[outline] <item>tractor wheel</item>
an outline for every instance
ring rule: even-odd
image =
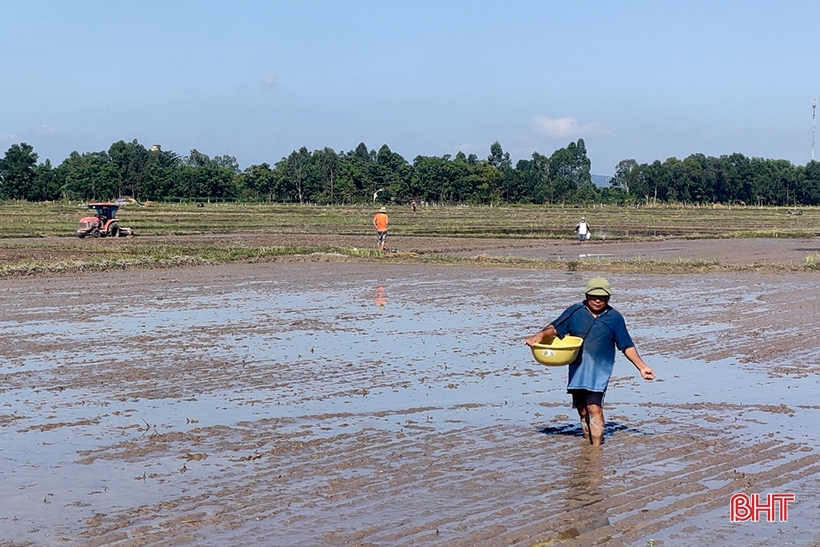
[[[109,228],[109,236],[115,238],[119,236],[120,232],[119,226],[116,224],[112,224]]]
[[[101,237],[101,235],[100,231],[96,228],[94,228],[91,233],[91,237],[96,239]]]

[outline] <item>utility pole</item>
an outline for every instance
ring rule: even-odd
[[[812,105],[812,138],[811,161],[815,161],[815,142],[816,120],[816,112],[817,100],[813,98]]]

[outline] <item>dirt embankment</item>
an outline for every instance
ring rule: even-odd
[[[779,239],[685,240],[673,239],[638,241],[617,241],[595,240],[583,243],[571,240],[475,238],[412,237],[390,235],[387,247],[403,252],[421,254],[450,254],[458,256],[508,256],[550,260],[562,260],[569,261],[581,258],[596,258],[618,260],[672,261],[676,260],[714,262],[725,266],[744,265],[765,265],[791,268],[803,265],[810,256],[815,262],[820,252],[820,238],[802,239]],[[0,261],[7,263],[44,260],[53,261],[74,259],[87,260],[99,255],[101,251],[125,244],[129,247],[167,245],[181,248],[208,245],[227,248],[248,247],[256,248],[314,246],[375,248],[375,237],[314,234],[293,234],[250,233],[225,235],[213,234],[182,236],[138,236],[126,239],[83,240],[72,246],[65,246],[66,238],[46,238],[35,240],[4,240],[0,246]]]

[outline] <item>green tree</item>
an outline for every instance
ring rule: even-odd
[[[379,199],[396,198],[400,201],[410,201],[412,196],[404,194],[403,190],[407,187],[411,174],[411,166],[401,155],[391,151],[386,144],[379,149],[374,162],[370,164],[370,172],[374,187],[382,190],[379,195]]]
[[[581,186],[592,185],[591,172],[591,162],[587,155],[587,150],[583,138],[574,143],[570,142],[567,148],[572,157],[573,170],[573,174],[577,186]]]
[[[500,177],[499,182],[502,199],[506,202],[514,202],[518,200],[519,196],[519,192],[517,187],[519,180],[512,168],[512,164],[509,153],[504,152],[502,147],[499,141],[495,141],[491,146],[490,150],[490,154],[487,159],[489,165],[498,170]]]
[[[188,199],[203,200],[208,199],[230,201],[236,199],[238,187],[235,173],[230,169],[213,165],[187,166],[182,168],[175,178],[177,196]]]
[[[52,167],[50,160],[46,158],[45,163],[39,164],[35,167],[35,176],[33,184],[33,189],[29,199],[35,201],[48,201],[60,199],[60,183],[56,172]]]
[[[187,157],[183,158],[182,162],[184,166],[191,167],[205,167],[209,166],[214,165],[214,163],[207,154],[202,153],[195,149],[192,149]]]
[[[118,197],[127,194],[139,200],[146,174],[146,170],[150,160],[150,152],[135,139],[131,143],[126,143],[121,140],[112,144],[108,151],[108,155],[112,163],[117,169],[120,176],[119,180]]]
[[[313,161],[312,155],[304,146],[300,150],[292,152],[289,156],[279,161],[275,167],[276,175],[275,179],[276,185],[275,191],[282,201],[289,203],[297,202],[301,204],[311,197],[314,192],[312,185],[311,169]]]
[[[275,197],[275,174],[268,163],[263,163],[259,165],[252,165],[243,172],[241,179],[241,192],[240,197],[244,199],[249,199],[257,201],[274,201]]]
[[[552,202],[550,179],[550,167],[549,158],[537,152],[533,152],[530,160],[528,163],[528,192],[534,203],[542,204]]]
[[[808,205],[815,205],[820,204],[820,162],[815,161],[811,161],[803,168],[798,170],[798,183],[797,198],[798,202]]]
[[[337,198],[341,198],[342,203],[349,197],[342,194],[337,195],[339,190],[338,185],[338,181],[340,169],[340,156],[332,149],[326,146],[324,149],[313,153],[312,162],[312,167],[317,183],[315,200],[318,202],[333,204],[337,202]]]
[[[620,161],[616,166],[615,173],[610,180],[610,186],[613,188],[621,188],[625,193],[629,194],[631,188],[635,182],[635,178],[639,172],[638,169],[638,162],[633,159],[628,159]]]
[[[751,162],[752,186],[755,202],[761,205],[784,205],[794,203],[795,181],[795,174],[792,164],[785,160],[769,160],[761,158],[753,158]]]
[[[739,153],[735,153],[728,156],[721,157],[723,176],[725,183],[725,193],[721,200],[728,203],[739,201],[745,203],[753,203],[753,195],[751,187],[751,163],[750,159]]]
[[[339,184],[347,195],[352,195],[355,202],[371,203],[373,193],[378,189],[371,177],[370,165],[375,162],[376,153],[367,149],[366,145],[362,142],[352,151],[342,155],[341,159]]]
[[[575,142],[570,142],[567,147],[555,151],[550,158],[550,172],[552,176],[552,183],[553,187],[551,193],[556,201],[567,202],[576,200],[578,190],[583,188],[583,195],[586,200],[594,199],[597,192],[592,182],[590,170],[591,163],[587,156],[586,147],[582,138]]]
[[[495,203],[501,200],[501,192],[502,176],[500,171],[486,162],[478,162],[474,164],[470,164],[470,159],[468,156],[468,165],[471,165],[470,177],[473,190],[473,198],[477,203],[488,204]]]
[[[182,158],[172,151],[164,151],[151,148],[149,152],[148,161],[144,173],[144,178],[140,197],[133,196],[137,199],[143,199],[163,201],[171,199],[176,196],[177,186],[176,178],[182,166]]]
[[[571,201],[577,188],[577,183],[575,175],[574,160],[572,153],[567,148],[562,148],[557,150],[551,155],[549,169],[552,174],[550,191],[551,199],[551,203]]]
[[[175,196],[177,169],[163,164],[159,162],[151,162],[147,167],[145,173],[145,180],[143,184],[143,188],[139,199],[162,201],[168,200]]]
[[[448,159],[434,156],[417,156],[414,160],[413,166],[414,168],[412,185],[420,196],[423,201],[431,201],[436,202],[448,200],[450,190],[449,177],[450,173],[445,168]]]
[[[118,194],[120,183],[120,173],[112,163],[106,152],[97,152],[80,154],[74,150],[69,156],[57,169],[61,190],[65,198],[92,201],[113,200]]]
[[[490,150],[490,154],[487,159],[490,165],[503,172],[505,170],[511,168],[512,164],[509,153],[504,152],[499,140],[492,143]]]
[[[228,155],[224,155],[220,156],[216,156],[212,159],[212,163],[217,167],[223,168],[228,170],[236,174],[241,173],[240,169],[239,164],[237,160],[234,156]]]
[[[35,172],[38,156],[33,150],[32,146],[26,143],[12,145],[6,152],[4,158],[0,159],[0,176],[2,196],[8,199],[27,199],[36,193],[34,188]]]

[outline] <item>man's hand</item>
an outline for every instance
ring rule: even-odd
[[[525,340],[525,344],[531,347],[534,344],[541,344],[545,340],[553,338],[557,335],[557,331],[550,325],[549,325],[534,335],[530,337]]]

